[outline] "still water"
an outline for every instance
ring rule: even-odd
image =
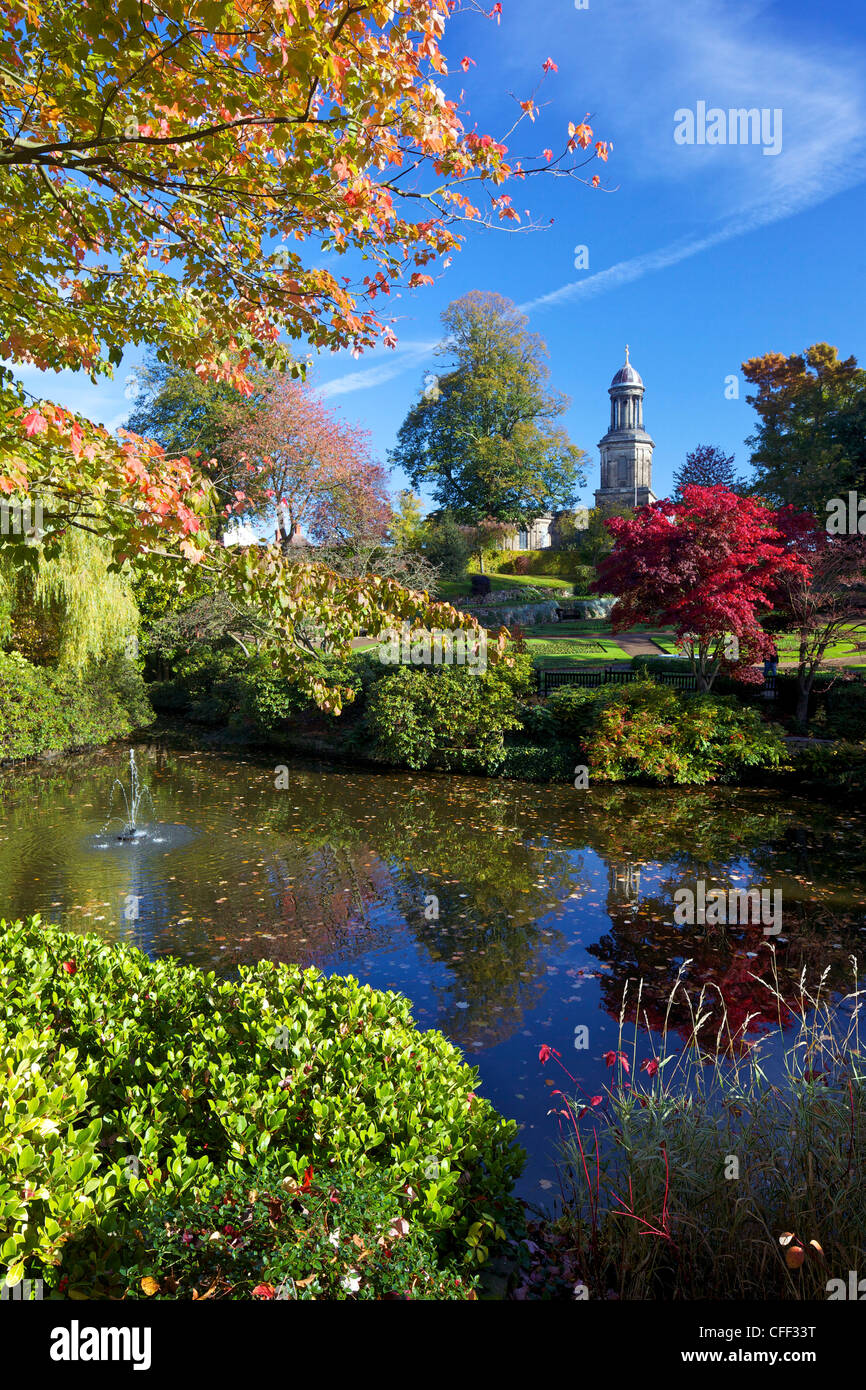
[[[669,1011],[669,1029],[686,1040],[690,1026],[689,1002],[706,984],[723,997],[731,1023],[753,1037],[776,1022],[780,1008],[766,987],[776,968],[783,997],[796,1006],[801,972],[813,983],[826,970],[828,991],[846,994],[853,982],[851,956],[861,955],[866,918],[866,815],[857,808],[764,791],[728,789],[573,788],[479,779],[342,770],[294,760],[280,773],[271,759],[183,751],[145,742],[135,750],[141,776],[152,792],[145,834],[123,842],[105,828],[115,778],[128,779],[128,752],[122,748],[0,773],[0,916],[40,913],[46,921],[132,943],[153,957],[167,954],[227,976],[262,957],[346,974],[410,997],[418,1026],[440,1028],[480,1071],[480,1092],[519,1124],[529,1159],[518,1191],[531,1201],[548,1206],[558,1191],[550,1091],[564,1079],[538,1060],[542,1043],[556,1049],[585,1092],[597,1093],[609,1077],[603,1054],[616,1047],[625,983],[643,981],[637,1057],[648,1056],[679,971],[684,982]],[[779,889],[783,904],[782,931],[771,937],[758,926],[675,926],[674,891],[702,880],[709,886]],[[635,1032],[629,1004],[625,1033]]]

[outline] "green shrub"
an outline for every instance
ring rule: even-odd
[[[123,1265],[126,1298],[185,1299],[193,1296],[237,1299],[360,1300],[409,1297],[422,1300],[465,1299],[473,1296],[477,1278],[463,1266],[440,1264],[431,1234],[415,1221],[413,1190],[393,1192],[377,1173],[358,1174],[340,1166],[300,1183],[285,1178],[266,1163],[257,1175],[255,1187],[237,1183],[209,1194],[209,1201],[188,1192],[179,1199],[160,1195],[144,1211],[136,1235],[139,1239]]]
[[[831,744],[807,744],[796,748],[793,755],[795,775],[799,783],[813,784],[819,789],[839,792],[862,793],[866,790],[866,742],[837,741]]]
[[[30,757],[44,752],[95,746],[128,734],[153,721],[153,712],[140,676],[133,665],[121,655],[87,667],[83,673],[35,666],[18,653],[0,653],[0,760]]]
[[[461,667],[399,667],[390,669],[370,687],[364,722],[371,738],[371,756],[385,762],[417,769],[428,767],[470,772],[494,773],[504,761],[504,733],[520,726],[516,701],[530,692],[532,662],[528,655],[516,653],[508,661],[491,665],[483,672]]]
[[[815,722],[815,732],[820,732],[831,738],[856,741],[866,738],[866,683],[859,681],[838,683],[829,689],[821,716]]]
[[[50,1028],[13,1030],[8,1019],[0,1025],[3,1065],[0,1071],[0,1265],[7,1284],[18,1284],[26,1268],[45,1272],[58,1263],[64,1242],[88,1225],[113,1197],[112,1187],[97,1176],[100,1119],[89,1120],[86,1113],[87,1083],[76,1071],[76,1051],[60,1047]]]
[[[561,782],[573,779],[575,760],[573,749],[566,744],[555,742],[542,744],[514,744],[506,747],[498,775],[503,777],[530,781]]]
[[[586,688],[575,686],[562,686],[551,693],[547,700],[547,707],[558,735],[578,743],[582,743],[592,727],[597,716],[599,701],[605,688]]]
[[[148,684],[147,693],[153,707],[157,714],[171,716],[178,716],[186,713],[191,703],[189,689],[179,680],[170,679],[154,681]]]
[[[591,776],[615,782],[639,778],[666,784],[702,784],[717,781],[736,781],[746,769],[775,769],[785,765],[788,754],[779,727],[763,723],[759,712],[729,697],[706,695],[682,696],[673,689],[647,681],[625,686],[603,688],[591,729],[584,742]]]
[[[147,688],[155,710],[170,716],[183,716],[192,722],[215,726],[246,724],[265,736],[276,733],[302,715],[317,712],[314,702],[287,676],[265,659],[245,655],[237,645],[225,646],[203,643],[177,663],[175,675],[169,681],[155,681]],[[322,676],[329,681],[337,681],[357,695],[362,691],[361,664],[354,654],[348,661],[323,654],[318,663]]]
[[[102,1120],[100,1151],[103,1194],[118,1188],[124,1198],[97,1234],[127,1241],[144,1206],[157,1193],[173,1201],[238,1182],[252,1186],[265,1159],[279,1177],[303,1183],[310,1169],[320,1178],[339,1162],[361,1176],[373,1173],[382,1191],[397,1194],[409,1185],[415,1194],[412,1220],[442,1248],[469,1262],[483,1258],[490,1239],[512,1213],[509,1190],[523,1159],[514,1142],[517,1129],[476,1096],[477,1074],[440,1033],[416,1031],[407,999],[342,978],[266,962],[241,970],[239,981],[225,982],[169,959],[150,961],[135,949],[108,945],[98,936],[65,933],[34,920],[0,924],[0,972],[5,980],[0,1015],[9,1031],[30,1030],[39,1037],[51,1026],[57,1046],[77,1050],[77,1074],[87,1085],[87,1120]],[[79,1243],[64,1265],[74,1284],[93,1278],[94,1255]]]
[[[251,664],[251,660],[236,643],[203,643],[198,644],[173,663],[173,674],[169,681],[155,681],[148,689],[155,709],[164,714],[182,714],[193,722],[214,725],[230,723],[240,715]]]
[[[308,695],[302,691],[277,669],[259,662],[251,667],[246,678],[242,705],[244,713],[261,733],[268,734],[276,733],[288,723],[305,714],[319,714],[318,708]],[[330,656],[320,656],[318,663],[319,673],[330,683],[338,683],[353,693],[354,699],[345,705],[346,714],[358,714],[363,706],[362,693],[364,686],[362,672],[364,654],[357,654],[346,660]]]

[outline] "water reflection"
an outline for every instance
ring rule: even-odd
[[[446,777],[380,775],[293,763],[287,790],[277,790],[274,762],[171,750],[154,743],[136,749],[156,806],[159,834],[100,852],[97,848],[108,793],[123,751],[0,774],[0,912],[8,916],[40,911],[47,920],[133,942],[153,956],[166,953],[225,974],[259,958],[310,964],[408,994],[420,1025],[441,1027],[480,1069],[484,1094],[520,1122],[531,1159],[522,1191],[536,1200],[553,1191],[546,1073],[537,1060],[542,1041],[560,1050],[587,1090],[596,1091],[606,1075],[602,1054],[615,1045],[625,982],[643,979],[640,1026],[659,1029],[679,970],[695,993],[705,984],[751,1036],[779,1016],[767,985],[777,973],[784,999],[796,1009],[801,970],[813,981],[826,969],[830,987],[846,991],[864,927],[866,892],[862,815],[770,792],[598,789],[586,790]],[[783,933],[770,940],[754,927],[676,926],[673,917],[673,891],[700,878],[709,886],[781,888],[784,902]],[[683,995],[670,1008],[670,1025],[686,1037],[692,1021]],[[574,1052],[575,1029],[589,1028],[589,1049]]]

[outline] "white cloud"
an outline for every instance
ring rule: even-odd
[[[373,355],[388,352],[388,358],[368,368],[353,371],[316,387],[321,396],[328,398],[368,389],[385,383],[413,367],[430,359],[439,345],[438,340],[425,342],[403,341],[393,350],[377,349]]]
[[[659,247],[620,261],[606,269],[531,298],[520,307],[527,312],[596,296],[817,205],[866,178],[866,50],[852,41],[843,48],[816,39],[814,31],[795,39],[776,11],[749,0],[719,6],[715,0],[623,0],[614,7],[598,7],[582,32],[590,52],[604,56],[605,91],[614,94],[612,106],[602,105],[596,124],[606,134],[605,120],[613,118],[622,129],[608,173],[614,183],[618,164],[623,187],[651,184],[654,219],[704,225]],[[783,142],[780,154],[767,158],[757,146],[680,146],[673,141],[674,112],[682,107],[693,110],[701,99],[711,106],[781,109]],[[649,217],[640,227],[641,240],[652,225]]]

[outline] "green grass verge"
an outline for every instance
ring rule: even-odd
[[[513,576],[493,573],[488,575],[493,589],[525,588],[529,587],[540,590],[549,589],[570,595],[573,586],[570,581],[556,577],[541,575]],[[437,596],[444,599],[469,596],[471,592],[471,577],[465,577],[458,580],[441,580],[437,586]],[[557,597],[557,592],[551,596]]]

